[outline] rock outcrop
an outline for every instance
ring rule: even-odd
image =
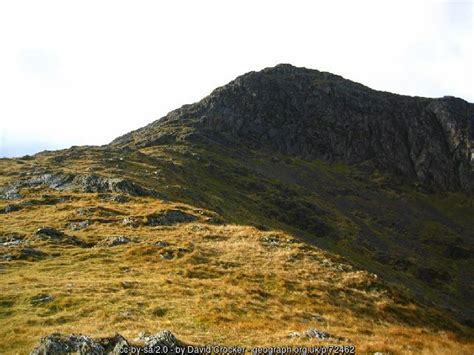
[[[58,333],[54,333],[43,338],[42,339],[40,345],[31,352],[31,355],[65,355],[74,353],[84,355],[121,354],[121,348],[128,346],[127,341],[120,335],[110,338],[106,338],[95,340],[87,336],[79,334],[75,334],[67,335]]]
[[[186,223],[194,221],[197,219],[194,215],[189,214],[179,210],[166,210],[166,211],[155,214],[148,215],[146,218],[146,224],[152,226],[156,226],[161,225],[168,226],[180,223]]]
[[[41,227],[34,232],[32,236],[32,240],[39,240],[46,241],[53,244],[61,244],[77,246],[82,247],[90,247],[91,245],[74,236],[67,235],[63,232],[51,227]]]
[[[357,164],[370,161],[375,167],[412,180],[417,179],[424,184],[445,190],[474,191],[474,177],[472,165],[474,150],[474,105],[455,97],[445,97],[437,99],[403,96],[374,90],[332,74],[284,64],[257,72],[250,72],[219,88],[198,103],[183,106],[147,126],[118,138],[111,145],[143,147],[183,140],[247,147],[272,149],[285,154],[311,159],[320,159]]]
[[[183,350],[178,353],[183,354],[188,354],[187,345],[179,340],[168,330],[163,330],[154,335],[141,335],[140,340],[141,345],[132,345],[122,336],[119,333],[112,337],[94,339],[88,336],[80,334],[66,334],[54,333],[42,338],[39,345],[29,355],[65,355],[73,353],[83,355],[114,355],[131,353],[140,354],[146,353],[151,354],[177,354],[176,348],[178,347]]]
[[[0,199],[12,200],[21,198],[18,188],[31,187],[43,185],[61,191],[73,191],[75,190],[87,193],[98,193],[107,194],[114,193],[125,194],[133,196],[143,196],[162,197],[154,191],[146,188],[134,182],[118,177],[107,177],[94,174],[79,175],[65,174],[58,172],[53,173],[46,173],[27,179],[15,181],[6,186],[0,187]],[[109,196],[111,200],[120,203],[128,201],[127,197],[122,195]]]

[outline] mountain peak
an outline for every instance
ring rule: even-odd
[[[474,182],[471,161],[474,132],[473,123],[474,105],[461,100],[412,97],[380,92],[330,73],[284,64],[240,76],[228,84],[215,90],[207,97],[196,103],[171,112],[163,118],[115,140],[112,144],[144,147],[178,140],[208,142],[237,147],[241,146],[253,149],[269,149],[280,153],[311,160],[318,159],[358,164],[369,162],[376,168],[444,190],[462,189],[472,191]]]
[[[316,72],[316,70],[311,70],[304,67],[298,67],[291,65],[293,64],[285,63],[281,63],[279,64],[278,64],[273,67],[268,67],[262,70],[263,73],[277,73],[288,74],[299,73],[308,71],[312,71]]]

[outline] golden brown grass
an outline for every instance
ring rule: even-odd
[[[41,200],[42,195],[68,197],[68,201],[50,205],[35,205],[24,207],[21,211],[0,215],[0,235],[14,232],[25,235],[27,245],[50,254],[49,258],[36,261],[14,260],[0,262],[0,354],[27,353],[43,336],[52,332],[82,333],[94,336],[102,336],[118,332],[132,340],[141,331],[154,332],[168,328],[186,342],[198,344],[220,344],[245,346],[290,345],[355,344],[358,352],[425,353],[473,353],[474,345],[462,329],[435,311],[423,307],[366,271],[357,270],[340,258],[304,244],[279,231],[262,232],[252,227],[233,225],[211,225],[204,222],[212,213],[181,204],[168,203],[150,198],[132,198],[128,203],[120,204],[102,200],[95,194],[63,194],[51,190],[33,189],[22,191],[25,200]],[[125,235],[134,241],[122,246],[84,248],[38,241],[31,238],[33,231],[43,225],[52,226],[91,243],[96,243],[110,236]],[[153,227],[142,225],[135,228],[122,224],[123,218],[132,216],[141,222],[150,213],[177,208],[195,215],[197,222],[171,226]],[[289,332],[302,332],[311,328],[325,331],[336,337],[327,341],[289,337]],[[91,219],[94,223],[81,231],[70,231],[68,222]],[[31,299],[41,293],[54,296],[53,302],[37,305],[32,304]],[[0,254],[6,255],[16,248],[0,246]],[[167,251],[174,255],[169,261],[160,255]],[[161,248],[154,244],[165,240],[169,245]],[[450,326],[456,333],[447,331]]]

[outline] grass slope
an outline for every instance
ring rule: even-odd
[[[19,247],[0,246],[0,253],[8,258],[1,262],[0,352],[24,353],[42,336],[53,331],[80,332],[95,336],[119,332],[132,339],[139,332],[169,328],[185,341],[201,344],[211,342],[233,345],[320,344],[316,340],[288,337],[289,332],[315,328],[335,335],[328,343],[355,344],[360,352],[385,351],[409,353],[467,353],[473,351],[472,332],[451,318],[470,308],[472,288],[472,259],[464,257],[470,251],[474,218],[471,197],[453,193],[441,194],[420,192],[415,186],[394,181],[365,166],[357,167],[296,159],[243,150],[222,151],[216,148],[175,144],[151,147],[142,150],[78,147],[62,151],[42,153],[33,158],[0,160],[0,185],[48,172],[55,172],[123,177],[158,192],[162,198],[135,197],[122,204],[106,200],[101,195],[76,192],[59,192],[42,186],[21,190],[22,201],[0,201],[0,209],[9,204],[27,202],[20,210],[0,215],[2,236],[16,233],[25,239],[20,247],[28,246],[49,254],[43,258],[26,257]],[[39,241],[32,237],[35,229],[44,225],[52,226],[97,247],[90,248]],[[149,214],[176,209],[196,216],[195,222],[157,227],[146,225]],[[99,246],[108,236],[130,236],[131,243],[113,247]],[[68,224],[87,220],[93,222],[86,229],[71,231]],[[53,295],[53,302],[34,305],[34,296]],[[122,222],[127,216],[137,220],[136,228]],[[162,248],[154,244],[165,240],[169,245]],[[209,222],[223,220],[229,224],[215,225]],[[454,257],[448,253],[457,247]]]

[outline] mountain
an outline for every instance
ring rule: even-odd
[[[473,262],[474,241],[473,182],[473,137],[474,105],[452,96],[438,99],[403,96],[377,91],[332,74],[284,64],[240,76],[196,103],[184,106],[156,121],[100,147],[85,146],[0,161],[0,242],[2,295],[0,299],[0,351],[17,342],[12,353],[31,348],[39,336],[56,331],[102,335],[119,331],[131,340],[139,330],[153,332],[166,326],[189,344],[221,343],[247,346],[266,345],[356,344],[358,352],[471,352],[474,318],[471,301],[474,297]]]
[[[284,64],[258,72],[248,73],[220,88],[196,104],[185,106],[143,128],[113,140],[112,145],[143,147],[170,142],[203,140],[237,148],[241,145],[254,148],[266,147],[279,153],[311,160],[318,159],[356,164],[371,161],[375,167],[446,190],[462,190],[472,192],[474,185],[472,166],[474,130],[474,105],[453,97],[434,99],[404,96],[375,91],[361,85],[331,74]]]

